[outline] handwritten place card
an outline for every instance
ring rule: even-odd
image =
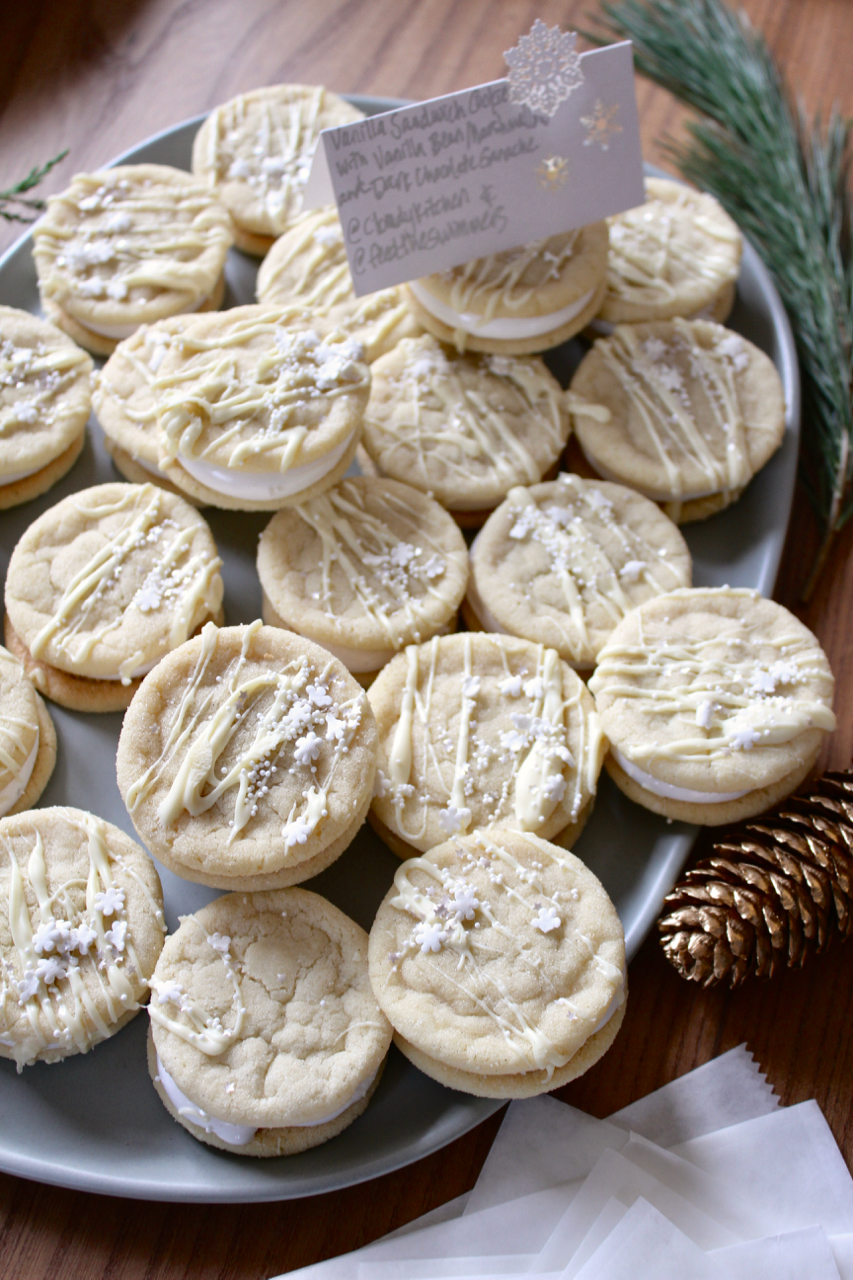
[[[356,294],[360,296],[480,257],[581,226],[644,202],[644,190],[631,44],[626,42],[569,58],[555,73],[553,57],[543,79],[526,67],[500,80],[323,131],[305,194],[305,208],[337,202]],[[576,39],[536,22],[529,41],[539,28],[565,42]]]

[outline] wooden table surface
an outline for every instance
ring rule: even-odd
[[[425,99],[504,75],[503,54],[538,16],[567,28],[588,24],[592,0],[318,0],[51,0],[5,5],[0,57],[0,190],[67,146],[71,152],[44,184],[45,193],[61,190],[77,170],[95,168],[150,134],[252,87],[280,81],[322,82],[339,91]],[[402,1171],[353,1188],[301,1201],[245,1206],[176,1206],[97,1197],[0,1176],[0,1280],[62,1276],[119,1280],[257,1280],[359,1247],[472,1186],[500,1121],[497,1116],[444,1150]],[[652,936],[630,967],[631,998],[624,1027],[608,1056],[560,1097],[601,1117],[745,1040],[785,1104],[816,1097],[849,1164],[853,1164],[853,944],[835,946],[800,973],[787,973],[770,983],[749,983],[735,993],[700,990],[676,977]],[[839,539],[808,607],[799,600],[816,536],[806,499],[799,493],[776,594],[818,634],[836,674],[838,726],[823,763],[840,768],[850,763],[853,729],[853,525]],[[741,0],[809,109],[835,102],[853,115],[853,5],[849,0]],[[658,141],[667,133],[678,133],[684,116],[668,95],[641,80],[638,95],[646,158],[667,166]],[[0,225],[0,250],[18,233]]]

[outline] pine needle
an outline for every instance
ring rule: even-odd
[[[34,167],[27,176],[5,191],[0,191],[0,217],[10,222],[32,222],[46,206],[43,199],[26,197],[26,193],[39,184],[43,179],[68,153],[67,148],[41,166]]]
[[[819,114],[810,122],[795,105],[763,37],[753,29],[745,15],[730,10],[721,0],[603,0],[601,23],[609,34],[633,40],[637,69],[702,115],[687,126],[692,141],[683,146],[667,144],[667,149],[685,178],[716,196],[755,246],[773,276],[792,323],[803,376],[805,423],[801,477],[823,527],[823,540],[806,589],[808,596],[826,559],[831,540],[853,514],[853,226],[849,183],[853,121],[843,119],[834,108],[825,125]],[[607,37],[593,31],[588,38],[603,44]]]

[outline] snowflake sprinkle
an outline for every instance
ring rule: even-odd
[[[532,927],[540,931],[544,934],[559,928],[562,922],[554,906],[548,907],[539,907],[537,917],[532,923]]]

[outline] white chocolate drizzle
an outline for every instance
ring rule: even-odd
[[[537,293],[548,280],[559,280],[566,265],[573,256],[579,231],[573,231],[567,235],[538,241],[465,263],[441,273],[438,278],[450,284],[449,305],[455,313],[475,313],[484,322],[523,311],[534,301]]]
[[[90,360],[84,352],[68,343],[51,348],[40,340],[35,346],[19,345],[9,339],[1,339],[0,344],[0,444],[20,434],[50,427],[63,417],[62,397],[80,377],[90,370]],[[0,477],[0,481],[12,482],[11,477]]]
[[[198,530],[196,525],[180,528],[164,512],[164,495],[155,485],[129,486],[120,498],[86,506],[78,502],[78,511],[95,522],[127,512],[127,517],[109,536],[102,533],[97,550],[72,577],[53,615],[30,642],[30,652],[36,660],[44,655],[48,644],[72,667],[86,663],[96,645],[124,622],[130,610],[145,615],[162,609],[170,612],[167,647],[173,649],[188,639],[202,605],[207,615],[217,611],[221,602],[220,558],[190,551]],[[139,553],[149,554],[156,547],[157,559],[127,605],[121,602],[121,575]],[[120,664],[115,676],[125,685],[163,654],[137,650]]]
[[[224,1025],[220,1015],[212,1013],[190,997],[176,980],[153,977],[150,982],[151,994],[148,1011],[152,1022],[177,1036],[207,1056],[214,1057],[222,1054],[240,1037],[246,1012],[240,981],[240,967],[231,954],[231,939],[226,935],[205,933],[205,939],[214,956],[223,966],[232,994],[229,1025]],[[202,927],[195,917],[190,917],[202,933]]]

